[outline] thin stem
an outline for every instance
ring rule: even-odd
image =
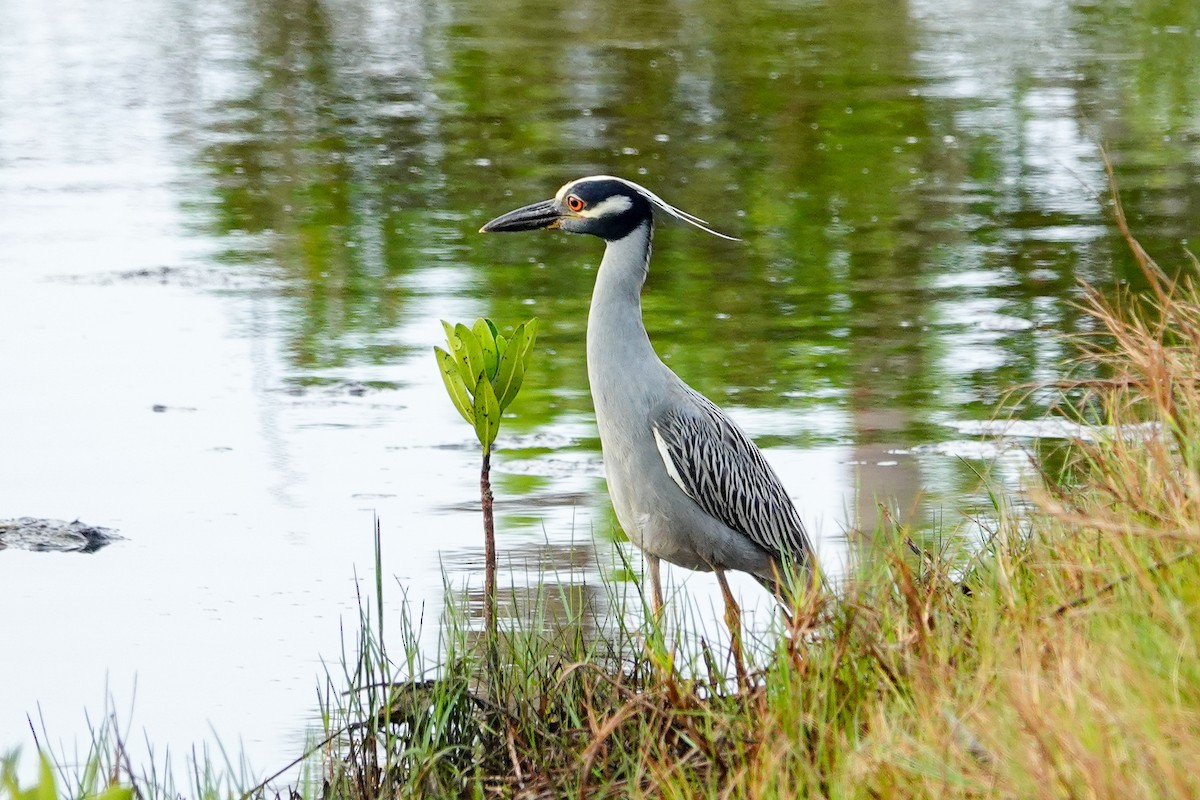
[[[490,481],[490,451],[485,451],[483,456],[480,481],[481,496],[485,533],[485,580],[484,613],[485,631],[488,639],[494,641],[496,632],[495,623],[496,556],[493,509],[493,497]]]

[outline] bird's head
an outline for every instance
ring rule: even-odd
[[[608,241],[620,240],[643,225],[652,225],[654,207],[720,238],[733,239],[708,227],[704,221],[670,205],[649,190],[633,182],[610,176],[591,176],[572,181],[564,185],[552,199],[528,205],[507,213],[485,224],[479,232],[505,232],[541,229],[560,229],[568,232],[592,234]]]

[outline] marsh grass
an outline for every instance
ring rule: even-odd
[[[243,787],[250,785],[254,773],[244,759],[238,759],[220,745],[193,747],[189,753],[179,754],[157,748],[151,741],[129,743],[127,733],[131,728],[132,708],[122,712],[115,708],[110,697],[103,715],[99,719],[87,718],[88,737],[84,746],[57,744],[41,719],[28,719],[39,762],[38,780],[31,785],[21,786],[18,752],[0,756],[0,797],[12,800],[55,800],[60,797],[100,800],[175,800],[183,797],[207,800],[240,796]]]
[[[1081,304],[1096,324],[1096,334],[1081,339],[1075,379],[1060,384],[1058,412],[1088,433],[1052,459],[1042,459],[1018,511],[995,489],[987,539],[975,552],[924,552],[902,530],[886,527],[872,536],[838,597],[810,593],[757,643],[771,651],[747,690],[733,689],[723,655],[704,643],[689,650],[677,639],[688,620],[677,618],[666,636],[651,618],[631,626],[624,604],[641,602],[610,586],[607,610],[546,617],[544,596],[509,615],[490,656],[451,594],[443,627],[445,657],[432,679],[411,680],[422,673],[408,650],[402,676],[388,675],[389,700],[362,708],[368,723],[326,754],[326,796],[361,798],[416,796],[535,797],[964,797],[1031,798],[1200,796],[1196,756],[1200,751],[1200,508],[1200,386],[1200,300],[1191,275],[1171,281],[1131,237],[1117,203],[1117,217],[1150,287],[1138,296],[1122,290],[1113,301],[1090,289]]]

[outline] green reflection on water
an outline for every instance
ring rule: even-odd
[[[395,334],[402,323],[430,318],[426,303],[459,286],[495,320],[542,318],[544,356],[522,395],[513,429],[527,430],[590,413],[583,359],[584,322],[601,244],[561,236],[479,237],[478,224],[509,208],[548,196],[567,179],[598,171],[628,176],[746,241],[732,245],[674,225],[660,226],[644,306],[647,325],[663,357],[694,386],[724,405],[786,410],[786,421],[761,432],[769,445],[802,448],[839,444],[877,454],[949,438],[946,420],[990,417],[1008,389],[1052,376],[1064,352],[1053,336],[1087,327],[1072,303],[1080,278],[1108,284],[1137,276],[1093,192],[1104,191],[1098,143],[1110,148],[1132,220],[1150,249],[1173,259],[1199,217],[1200,6],[1143,1],[1036,4],[1022,10],[883,0],[666,4],[644,0],[555,5],[517,0],[414,3],[381,15],[370,3],[257,1],[237,20],[232,69],[240,89],[203,113],[204,164],[214,179],[214,232],[226,237],[230,262],[268,267],[290,300],[288,354],[298,381],[350,364],[398,364],[413,347]],[[1043,412],[1035,394],[1019,410],[1032,417]],[[965,467],[952,480],[966,487],[975,476]]]

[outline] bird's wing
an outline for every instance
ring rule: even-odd
[[[811,556],[811,545],[799,515],[777,476],[751,439],[713,403],[689,388],[682,404],[675,404],[655,415],[651,423],[653,434],[669,475],[678,486],[706,512],[796,568],[807,565]]]

